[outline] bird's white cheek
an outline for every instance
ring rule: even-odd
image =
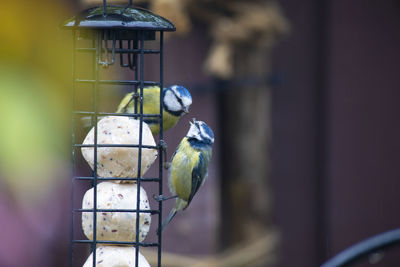
[[[175,96],[172,92],[168,91],[167,90],[164,100],[165,107],[167,110],[174,111],[179,111],[181,110],[181,106],[179,102],[177,100]]]
[[[191,126],[187,134],[187,137],[196,138],[194,139],[201,140],[201,136],[199,131],[197,127],[195,125],[191,125]]]

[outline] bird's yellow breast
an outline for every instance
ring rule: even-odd
[[[170,186],[171,191],[177,194],[179,198],[188,201],[190,196],[192,183],[192,172],[196,165],[199,161],[199,152],[191,147],[189,143],[185,137],[181,142],[175,155],[172,161],[170,173]]]
[[[143,92],[143,114],[160,114],[160,89],[157,85],[152,87],[146,87]],[[132,98],[133,93],[128,93],[123,99],[120,103],[118,108],[116,112],[119,113],[134,113],[134,101]],[[165,131],[175,126],[179,120],[179,117],[173,115],[169,113],[164,110],[163,113],[163,130]],[[149,126],[153,134],[154,135],[159,133],[160,128],[158,123],[149,123]],[[139,105],[140,102],[138,102],[137,112],[139,113],[140,106]],[[140,93],[140,89],[138,89],[138,93]]]

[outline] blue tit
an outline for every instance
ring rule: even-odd
[[[174,85],[167,88],[164,88],[162,93],[163,107],[163,130],[165,131],[175,126],[181,117],[189,112],[189,108],[192,103],[192,98],[190,93],[184,86]],[[145,87],[143,94],[143,114],[159,114],[159,106],[160,104],[159,99],[160,89],[157,85],[152,87]],[[116,113],[134,113],[134,91],[125,95],[118,107]],[[153,135],[159,134],[159,124],[157,119],[153,118],[144,118],[144,120],[149,126]],[[91,123],[91,117],[82,117],[81,119],[84,127],[90,127]],[[139,112],[140,102],[138,102],[137,112]],[[137,92],[140,93],[140,88]]]
[[[165,131],[175,126],[179,120],[181,116],[189,112],[189,108],[192,103],[192,98],[190,93],[184,86],[174,85],[167,88],[164,88],[162,92],[163,110],[163,130]],[[145,87],[143,94],[143,114],[159,114],[159,107],[160,103],[159,101],[160,87],[156,86],[151,87]],[[119,105],[116,113],[134,113],[134,93],[133,92],[126,94]],[[157,119],[153,118],[144,118],[144,120],[149,126],[154,136],[160,132],[160,127]],[[136,111],[139,112],[139,103]],[[140,88],[137,92],[140,93]]]
[[[194,120],[190,124],[190,128],[187,134],[182,140],[176,150],[172,158],[171,165],[169,171],[169,185],[172,197],[176,197],[175,205],[161,227],[160,232],[164,229],[166,225],[170,222],[177,212],[186,209],[199,189],[203,184],[207,176],[207,170],[212,154],[212,146],[214,142],[214,135],[212,130],[205,122]]]

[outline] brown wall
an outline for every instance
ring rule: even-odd
[[[400,226],[399,202],[400,172],[400,126],[398,122],[400,90],[399,70],[400,66],[400,4],[396,1],[304,1],[282,0],[281,3],[292,25],[292,34],[274,51],[274,71],[282,77],[282,83],[276,86],[273,93],[273,119],[272,178],[275,195],[275,209],[276,221],[281,227],[283,235],[281,266],[316,266],[324,259],[369,236]],[[393,266],[400,261],[400,257],[395,251],[386,255],[380,266]]]

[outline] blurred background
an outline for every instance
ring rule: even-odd
[[[398,122],[400,89],[400,3],[394,0],[317,1],[271,0],[210,1],[206,0],[139,0],[133,2],[169,19],[177,26],[177,33],[166,33],[165,56],[165,85],[180,84],[190,89],[193,97],[192,111],[165,135],[169,158],[180,140],[187,132],[188,122],[192,117],[206,121],[214,130],[216,142],[208,179],[186,211],[176,216],[163,235],[163,266],[317,266],[345,248],[368,237],[400,226],[400,215],[398,211],[400,180],[400,126]],[[0,266],[10,267],[29,266],[69,266],[71,100],[71,33],[60,29],[61,22],[85,8],[100,4],[96,1],[38,0],[34,1],[4,0],[0,2],[0,198]],[[354,266],[399,266],[400,250],[393,249],[366,259]],[[103,97],[105,111],[112,112],[126,91],[118,90]],[[88,184],[75,189],[74,205],[79,206]],[[75,254],[77,266],[86,260],[88,248],[81,248]],[[80,221],[76,219],[75,236],[83,236],[79,226]],[[83,162],[78,166],[83,174],[89,167]],[[151,233],[148,238],[153,239],[156,225],[153,221]],[[144,255],[151,261],[153,251],[144,251]],[[83,139],[86,133],[82,128],[76,137]],[[170,209],[173,203],[165,203],[164,214]],[[87,100],[84,95],[78,101],[84,105]],[[146,176],[157,171],[154,166]],[[150,197],[152,188],[146,188]]]

